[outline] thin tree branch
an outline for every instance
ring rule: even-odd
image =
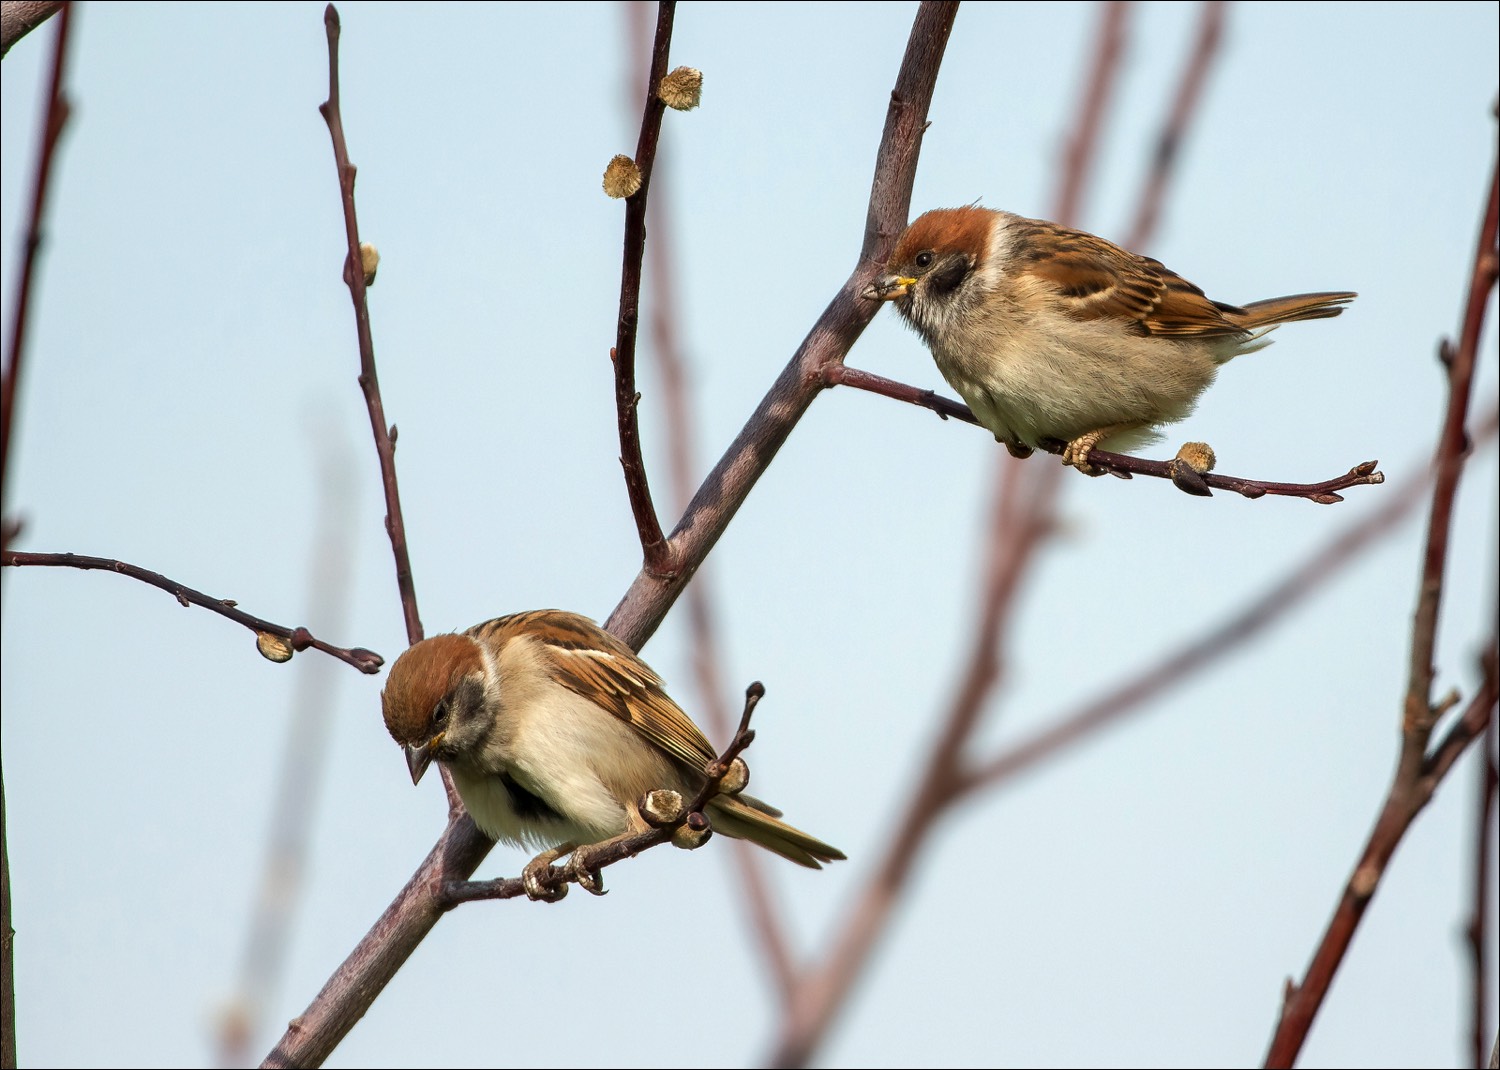
[[[863,249],[857,266],[733,445],[705,482],[673,537],[682,567],[669,581],[642,571],[605,626],[634,650],[642,647],[691,578],[799,418],[821,390],[815,370],[820,362],[841,360],[874,312],[859,296],[878,273],[907,217],[922,130],[957,4],[927,1],[920,6],[896,83],[876,165]],[[442,889],[450,881],[467,879],[493,846],[466,815],[452,816],[436,846],[370,931],[266,1057],[264,1067],[318,1066],[364,1013],[447,908]]]
[[[1198,32],[1192,52],[1179,85],[1172,110],[1158,138],[1144,192],[1138,203],[1137,214],[1125,247],[1139,252],[1156,233],[1167,187],[1175,169],[1185,135],[1205,94],[1206,81],[1222,43],[1226,4],[1218,0],[1205,0],[1201,8]]]
[[[1092,172],[1103,117],[1112,98],[1126,41],[1126,26],[1134,10],[1131,4],[1118,0],[1105,0],[1100,6],[1098,38],[1080,111],[1068,140],[1061,168],[1062,174],[1054,210],[1057,221],[1072,221],[1080,218],[1085,182]]]
[[[1280,1017],[1264,1063],[1269,1067],[1293,1066],[1387,865],[1415,817],[1425,807],[1442,776],[1484,725],[1470,719],[1491,717],[1497,685],[1493,659],[1487,659],[1484,684],[1465,716],[1431,756],[1427,746],[1441,712],[1431,698],[1438,616],[1446,570],[1452,513],[1459,479],[1471,446],[1465,430],[1478,348],[1488,302],[1500,265],[1495,246],[1500,229],[1500,168],[1494,165],[1473,264],[1458,345],[1443,344],[1439,351],[1448,371],[1449,394],[1434,461],[1436,474],[1412,637],[1409,680],[1402,712],[1402,741],[1395,774],[1375,825],[1300,985],[1288,984]]]
[[[5,0],[0,5],[0,57],[4,56],[16,42],[39,26],[65,5],[59,0]]]
[[[354,194],[357,167],[350,162],[340,108],[338,61],[340,18],[333,4],[329,3],[324,16],[329,54],[329,96],[319,109],[329,128],[338,175],[348,247],[343,274],[354,306],[360,356],[359,384],[366,400],[379,461],[387,510],[386,526],[395,559],[398,588],[409,645],[423,639],[402,511],[394,455],[397,428],[386,424],[374,353]]]
[[[1484,1066],[1485,1044],[1492,1032],[1488,1021],[1494,996],[1488,990],[1489,962],[1488,917],[1495,890],[1489,887],[1489,876],[1494,854],[1493,834],[1491,828],[1495,816],[1497,794],[1500,790],[1500,769],[1496,763],[1496,754],[1500,747],[1500,717],[1490,722],[1489,738],[1481,756],[1481,768],[1476,779],[1477,787],[1473,890],[1470,919],[1464,929],[1470,953],[1471,1023],[1471,1065],[1477,1068]]]
[[[1251,499],[1270,495],[1302,498],[1321,504],[1333,504],[1345,500],[1338,492],[1352,487],[1384,483],[1384,474],[1377,470],[1378,461],[1361,462],[1343,475],[1317,483],[1305,484],[1266,481],[1213,473],[1195,473],[1179,460],[1162,461],[1109,452],[1095,448],[1088,454],[1088,462],[1092,465],[1126,477],[1137,475],[1167,479],[1186,492],[1198,496],[1209,496],[1212,489],[1229,490]],[[931,410],[944,419],[956,419],[979,427],[979,422],[965,405],[934,393],[840,363],[822,368],[822,380],[826,386],[848,386]],[[1049,441],[1041,444],[1043,451],[1059,455],[1064,451],[1064,443]]]
[[[289,628],[248,614],[238,609],[235,600],[215,598],[179,583],[161,574],[117,560],[66,553],[40,553],[6,550],[0,556],[0,565],[18,567],[33,566],[68,567],[83,570],[106,570],[133,578],[172,594],[182,606],[198,605],[261,634],[271,635],[290,644],[282,660],[291,657],[291,651],[315,649],[330,655],[368,674],[375,674],[385,662],[380,655],[367,649],[338,647],[317,638],[305,627]],[[279,647],[272,643],[268,651],[262,650],[269,658]]]
[[[614,368],[618,430],[626,485],[643,552],[645,570],[655,576],[669,576],[673,569],[671,549],[666,541],[653,504],[641,451],[635,369],[640,293],[645,246],[648,197],[665,105],[657,89],[666,74],[676,0],[663,0],[658,5],[658,17],[646,87],[640,132],[634,161],[640,173],[640,187],[627,198],[620,299],[616,343],[611,352]]]
[[[52,183],[53,164],[61,135],[70,117],[71,107],[64,89],[72,18],[72,4],[63,5],[55,36],[50,83],[43,120],[42,141],[37,159],[12,322],[0,382],[0,507],[8,503],[8,465],[15,413],[15,401],[28,335],[30,303],[38,256],[45,240],[44,221]]]
[[[659,193],[650,203],[648,222],[652,240],[645,252],[653,298],[651,302],[651,340],[661,381],[663,422],[666,435],[673,502],[679,513],[687,507],[694,490],[696,428],[693,408],[688,396],[688,364],[677,329],[679,321],[671,206]],[[768,880],[762,853],[746,841],[733,840],[731,853],[739,878],[735,884],[743,895],[758,950],[764,955],[775,988],[784,1001],[790,994],[794,967],[785,928]],[[698,703],[712,738],[725,738],[732,726],[726,703],[717,621],[711,590],[701,572],[684,591]],[[639,46],[650,34],[648,5],[642,0],[625,3],[630,54],[642,58],[632,66],[630,93],[641,80],[647,80],[650,51]],[[659,184],[661,175],[652,168]]]

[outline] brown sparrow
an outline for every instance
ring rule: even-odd
[[[1095,445],[1118,451],[1136,449],[1160,437],[1155,428],[1187,417],[1223,362],[1270,344],[1266,334],[1280,323],[1337,316],[1356,293],[1315,293],[1268,299],[1240,307],[1212,301],[1197,287],[1157,262],[1084,232],[991,209],[971,206],[928,211],[906,227],[888,264],[892,271],[864,291],[866,299],[890,301],[927,343],[941,372],[986,428],[1019,457],[1048,440],[1064,443],[1063,462],[1095,475],[1086,458]]]
[[[718,756],[700,730],[664,691],[661,679],[624,644],[583,616],[558,610],[539,610],[500,617],[456,634],[435,635],[412,646],[395,662],[382,695],[384,720],[393,738],[402,745],[414,784],[434,759],[444,764],[476,825],[489,837],[516,845],[550,847],[526,869],[527,893],[542,899],[536,879],[553,860],[572,851],[571,868],[589,873],[584,846],[649,828],[637,805],[646,793],[667,788],[691,800],[705,784],[704,766]],[[750,840],[796,863],[813,868],[845,856],[835,848],[776,819],[781,812],[746,794],[719,794],[705,806],[713,829],[728,836]]]

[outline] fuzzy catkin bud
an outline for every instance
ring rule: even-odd
[[[696,108],[701,103],[703,76],[700,70],[684,66],[679,66],[662,78],[658,88],[658,96],[667,106],[675,110],[686,111]]]
[[[641,172],[631,157],[624,155],[615,155],[607,166],[603,176],[603,190],[609,197],[617,199],[627,198],[639,190],[642,182]]]

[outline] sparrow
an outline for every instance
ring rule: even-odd
[[[523,877],[532,898],[551,898],[535,882],[554,860],[572,852],[569,864],[580,876],[590,873],[586,848],[614,837],[648,830],[638,804],[646,793],[668,788],[691,801],[705,784],[705,766],[718,756],[701,731],[665,691],[661,679],[623,643],[584,616],[553,608],[498,617],[459,633],[429,637],[408,648],[394,663],[382,694],[383,717],[390,734],[403,749],[413,783],[418,783],[433,760],[443,763],[477,828],[493,839],[519,846],[548,847],[529,864]],[[800,865],[813,868],[845,857],[839,850],[777,819],[781,812],[747,794],[718,794],[704,808],[714,831],[752,841]]]
[[[1224,362],[1271,344],[1266,334],[1281,323],[1335,317],[1358,295],[1348,292],[1300,294],[1235,306],[1208,299],[1202,290],[1156,261],[1088,233],[1002,211],[970,206],[925,212],[899,238],[885,274],[862,292],[867,300],[890,301],[929,346],[939,370],[987,429],[1017,457],[1050,440],[1065,444],[1062,462],[1094,476],[1103,473],[1086,462],[1093,447],[1130,452],[1160,438],[1157,428],[1187,417]]]

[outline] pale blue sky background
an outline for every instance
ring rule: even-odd
[[[87,7],[79,12],[72,91],[77,110],[60,162],[7,508],[26,518],[21,547],[121,557],[333,640],[399,654],[403,636],[341,265],[344,239],[322,102],[327,80],[321,4]],[[1383,796],[1393,760],[1422,524],[1413,520],[1264,638],[1116,730],[948,820],[923,856],[924,873],[820,1058],[828,1065],[1242,1065],[1261,1060],[1286,975],[1301,973]],[[622,106],[623,18],[614,4],[410,7],[344,4],[343,92],[364,233],[384,254],[371,309],[388,414],[401,427],[399,463],[421,607],[429,633],[544,604],[607,616],[640,563],[618,465],[610,372],[623,208],[598,190],[604,162],[635,145],[637,105]],[[311,653],[275,667],[242,628],[109,574],[35,570],[4,575],[4,772],[15,911],[20,1052],[27,1065],[203,1065],[239,966],[292,702],[304,674],[331,673],[337,690],[313,855],[286,980],[253,1047],[258,1056],[323,983],[424,856],[443,824],[436,779],[414,790],[377,713],[380,682]],[[1426,463],[1444,399],[1434,345],[1456,324],[1495,144],[1497,7],[1481,4],[1237,5],[1152,253],[1224,301],[1345,287],[1362,295],[1338,322],[1289,326],[1271,349],[1233,364],[1172,440],[1209,439],[1228,473],[1319,480],[1372,456],[1398,482]],[[818,400],[711,558],[732,687],[767,682],[752,759],[758,790],[852,859],[822,874],[771,867],[799,949],[816,955],[870,870],[966,657],[995,446],[984,433],[861,393]],[[914,6],[682,4],[672,58],[705,70],[704,107],[667,117],[659,194],[672,208],[703,471],[730,440],[856,260],[876,143]],[[663,849],[610,871],[608,898],[466,906],[439,924],[329,1065],[752,1064],[764,1058],[775,1009],[721,842],[693,855]],[[1188,498],[1161,482],[1067,479],[1066,534],[1033,577],[988,740],[1014,740],[1210,626],[1379,503],[1390,489],[1357,489],[1345,505]],[[1465,952],[1475,765],[1466,761],[1403,846],[1312,1035],[1304,1065],[1451,1066],[1465,1059]],[[943,67],[916,187],[916,210],[973,201],[1043,215],[1093,32],[1094,4],[965,5]],[[1141,5],[1084,225],[1122,238],[1197,7]],[[1459,505],[1438,686],[1472,689],[1474,641],[1494,609],[1494,448],[1477,459]],[[3,291],[7,326],[48,38],[27,39],[3,63]],[[346,622],[307,595],[321,466],[344,454],[355,582]],[[850,363],[930,387],[942,384],[921,344],[885,312],[855,348]],[[693,708],[684,614],[676,612],[644,653]],[[646,352],[642,384],[647,461],[666,499],[660,393]],[[657,1013],[644,994],[677,983],[692,1012]],[[1494,326],[1486,336],[1479,399],[1497,396]],[[480,875],[515,875],[523,855],[498,848]]]

